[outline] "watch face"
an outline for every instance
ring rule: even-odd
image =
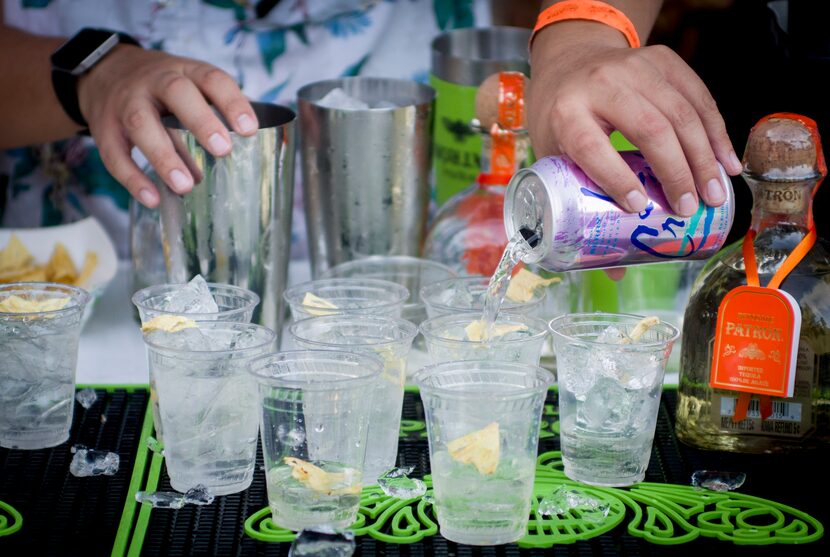
[[[77,75],[81,74],[93,65],[110,50],[119,43],[119,38],[116,32],[86,28],[79,32],[53,54],[51,58],[53,67]]]

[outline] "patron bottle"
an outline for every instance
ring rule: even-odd
[[[750,133],[743,161],[745,177],[754,197],[751,228],[743,240],[727,248],[708,262],[696,280],[685,315],[676,428],[680,441],[705,449],[753,453],[776,453],[815,447],[830,440],[830,250],[826,241],[816,238],[811,201],[826,172],[817,126],[811,119],[793,114],[775,114],[762,119]]]

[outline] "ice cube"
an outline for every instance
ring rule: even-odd
[[[150,492],[140,491],[135,494],[136,501],[142,504],[150,505],[154,508],[159,508],[180,509],[184,507],[185,503],[185,496],[176,492]]]
[[[561,485],[557,490],[543,497],[537,507],[538,513],[544,516],[561,515],[567,514],[571,511],[575,511],[583,520],[596,524],[603,522],[607,517],[610,511],[610,505],[595,498],[577,489]]]
[[[379,486],[387,496],[402,499],[410,499],[423,496],[426,492],[426,485],[422,480],[408,477],[414,469],[411,465],[410,467],[390,469],[379,476],[377,481]]]
[[[199,484],[195,487],[190,489],[185,493],[184,498],[185,503],[202,506],[205,505],[210,505],[214,500],[214,496],[208,488],[202,484]]]
[[[746,474],[742,472],[710,471],[709,470],[699,470],[692,473],[691,481],[693,486],[720,492],[731,491],[740,488],[744,483],[746,479]]]
[[[88,409],[96,402],[97,398],[97,394],[95,390],[90,388],[86,388],[81,390],[76,393],[75,398],[77,401],[83,408]]]
[[[294,449],[297,449],[302,446],[306,439],[305,430],[294,428],[290,429],[283,424],[280,424],[277,429],[277,435],[279,440],[284,444]]]
[[[166,295],[164,300],[160,309],[167,312],[189,314],[205,314],[218,313],[219,309],[217,304],[210,291],[208,284],[201,275],[196,275],[190,282],[178,289]]]
[[[346,110],[365,110],[369,109],[368,103],[349,95],[341,88],[335,88],[328,93],[321,99],[316,104],[321,107],[328,108]]]
[[[605,329],[596,337],[595,342],[605,344],[622,344],[626,341],[630,341],[627,335],[615,326],[611,325]]]
[[[312,529],[300,531],[288,552],[289,557],[350,557],[354,554],[356,547],[353,533],[349,531],[338,532],[325,528],[320,527]]]
[[[118,471],[120,462],[120,458],[118,454],[102,450],[90,449],[82,445],[76,445],[71,448],[71,452],[75,454],[70,464],[70,473],[77,477],[84,477],[104,475],[114,476]]]

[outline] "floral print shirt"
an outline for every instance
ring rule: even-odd
[[[436,34],[449,29],[489,24],[489,6],[486,0],[7,0],[2,0],[6,24],[38,34],[69,37],[83,27],[99,27],[126,32],[140,41],[144,47],[159,49],[177,55],[205,60],[225,70],[236,79],[248,97],[257,100],[295,106],[296,91],[307,83],[341,76],[370,75],[427,81],[430,60],[430,43]],[[7,227],[30,227],[56,225],[95,215],[111,235],[121,257],[128,257],[130,194],[108,174],[91,139],[79,137],[56,143],[0,152],[0,225]],[[294,246],[301,246],[305,232],[299,203],[294,212]]]

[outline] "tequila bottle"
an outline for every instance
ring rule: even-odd
[[[448,200],[435,215],[429,229],[424,248],[424,257],[446,264],[460,274],[489,276],[493,274],[508,242],[504,224],[504,202],[506,187],[513,174],[527,163],[530,141],[525,127],[524,108],[524,87],[526,78],[520,72],[502,72],[492,76],[482,84],[477,97],[477,118],[470,126],[482,136],[480,173],[475,183]]]
[[[685,315],[683,334],[676,431],[680,441],[705,449],[755,453],[785,452],[815,447],[830,441],[830,244],[819,238],[808,253],[781,283],[780,288],[795,297],[802,314],[796,361],[794,393],[790,398],[772,398],[772,414],[764,420],[759,413],[759,398],[751,398],[745,420],[734,420],[738,391],[711,388],[710,381],[718,309],[722,299],[732,288],[747,284],[746,263],[740,242],[726,248],[708,262],[696,280]],[[812,197],[826,172],[819,139],[812,121],[795,115],[774,115],[761,121],[751,132],[744,156],[744,176],[752,191],[754,199],[751,228],[755,235],[754,246],[760,285],[765,286],[812,227]]]

